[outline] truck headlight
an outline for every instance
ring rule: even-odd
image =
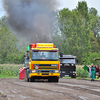
[[[37,70],[32,70],[32,73],[35,73],[36,71]]]
[[[55,70],[55,73],[59,73],[59,70]]]
[[[51,66],[57,66],[57,64],[51,64]]]
[[[71,66],[74,66],[74,64],[71,64]]]
[[[62,64],[59,65],[62,66]]]
[[[74,71],[72,72],[76,74],[76,71]]]

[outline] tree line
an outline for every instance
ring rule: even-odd
[[[78,62],[79,60],[78,64],[89,64],[94,63],[93,59],[100,58],[100,26],[100,17],[96,9],[92,7],[93,8],[88,8],[87,3],[84,1],[80,1],[82,2],[78,2],[78,4],[76,8],[72,10],[72,11],[67,8],[65,8],[57,12],[57,17],[59,25],[59,33],[55,34],[53,38],[54,43],[59,47],[60,51],[64,53],[65,54],[69,54],[77,56]]]
[[[18,41],[14,34],[6,27],[5,22],[5,17],[2,17],[0,20],[0,64],[6,64],[4,63],[10,64],[14,64],[12,63],[19,64],[24,62],[23,54],[21,53],[24,51],[19,52],[19,51],[16,47],[16,42]]]
[[[60,52],[63,52],[63,54],[68,54],[77,56],[78,62],[78,64],[89,64],[94,62],[93,59],[98,58],[100,57],[100,17],[96,9],[92,7],[93,8],[88,8],[88,6],[86,2],[84,1],[80,1],[82,2],[78,2],[78,4],[76,8],[72,10],[70,10],[67,8],[54,12],[57,20],[55,20],[54,25],[53,27],[52,25],[53,30],[51,34],[52,37],[50,41],[57,45],[57,48],[58,46]],[[26,51],[26,45],[28,44],[26,44],[23,49],[20,45],[21,50],[20,50],[16,47],[16,43],[19,42],[19,41],[11,31],[6,27],[5,22],[6,17],[2,17],[0,20],[0,64],[9,63],[16,63],[14,64],[24,63],[24,60],[23,53],[27,52]]]

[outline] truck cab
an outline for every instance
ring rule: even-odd
[[[76,78],[76,59],[75,61],[76,57],[72,55],[63,55],[61,56],[60,57],[60,75],[61,79],[63,77],[68,77],[68,76],[72,78]]]

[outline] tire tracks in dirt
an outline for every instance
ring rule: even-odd
[[[97,98],[100,98],[100,93],[99,89],[100,85],[99,82],[96,81],[92,82],[85,80],[69,79],[60,79],[60,82],[59,83],[49,82],[29,82],[21,81],[18,79],[0,79],[0,82],[5,83],[3,84],[8,85],[7,87],[6,85],[6,90],[10,85],[10,88],[8,88],[8,91],[12,92],[10,93],[14,92],[13,95],[15,95],[15,96],[20,93],[21,98],[25,98],[26,99],[24,96],[32,98],[29,96],[33,95],[30,91],[34,91],[35,95],[34,93],[34,96],[36,99],[37,100],[37,98],[42,98],[37,96],[39,95],[37,94],[44,95],[41,97],[45,100],[46,100],[46,95],[49,96],[48,98],[50,99],[47,100],[51,100],[51,99],[52,98],[53,98],[52,100],[59,100],[57,96],[62,96],[61,98],[65,97],[64,98],[63,100],[67,100],[65,98],[67,97],[71,100],[86,100],[90,99],[93,100],[95,97],[95,100],[100,100]],[[15,90],[16,91],[9,90],[12,89],[15,87],[15,89],[20,89],[19,91]],[[29,90],[27,91],[25,91],[21,89]],[[55,97],[50,97],[51,96],[55,96]],[[93,95],[93,99],[91,99],[92,97]],[[89,95],[89,96],[87,95],[88,93]],[[23,93],[20,92],[25,92]]]
[[[58,93],[69,96],[69,97],[73,98],[73,100],[76,100],[74,99],[78,100],[83,100],[81,99],[80,98],[80,97],[76,95],[69,93],[66,92],[66,93],[62,91],[53,90],[49,89],[45,89],[36,87],[36,89],[35,87],[33,88],[37,90],[41,91],[39,90],[47,91],[51,92]],[[32,89],[33,87],[32,86],[22,85],[15,82],[7,81],[8,82],[11,84],[18,86]],[[50,83],[48,82],[43,82],[45,83]],[[55,84],[57,85],[57,83],[52,83]],[[29,81],[28,83],[30,83]],[[32,82],[31,81],[31,83],[32,83]],[[34,83],[34,82],[33,81],[33,83]],[[51,84],[51,85],[52,85],[53,84]],[[50,84],[49,84],[49,85],[50,85]]]

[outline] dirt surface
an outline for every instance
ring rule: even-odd
[[[43,81],[39,82],[25,82],[24,80],[14,79],[0,79],[0,100],[100,100],[100,82],[98,81],[93,81],[93,82],[86,80],[70,79],[60,79],[59,83],[41,82]]]

